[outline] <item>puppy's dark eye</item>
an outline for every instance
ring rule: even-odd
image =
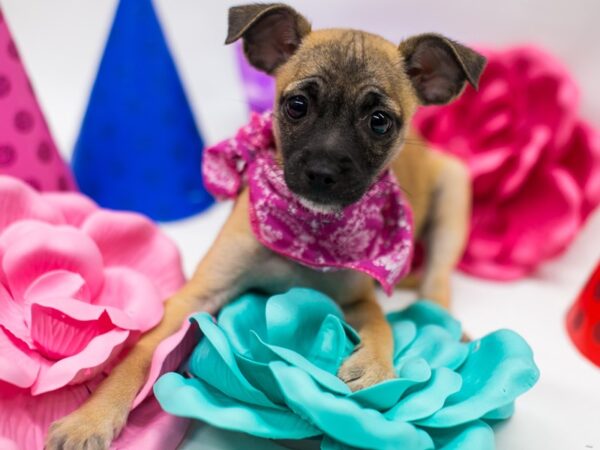
[[[302,118],[307,114],[308,108],[308,99],[301,95],[297,95],[288,99],[285,107],[287,115],[292,119],[296,120]]]
[[[385,113],[381,111],[375,111],[371,116],[369,125],[372,131],[376,134],[381,136],[386,134],[390,130],[392,126],[392,119]]]

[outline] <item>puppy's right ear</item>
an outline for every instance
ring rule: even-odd
[[[244,51],[250,63],[258,69],[271,74],[282,64],[288,60],[298,48],[303,38],[310,33],[311,27],[309,22],[291,7],[283,4],[253,4],[229,8],[228,29],[228,35],[225,43],[229,44],[243,37]]]

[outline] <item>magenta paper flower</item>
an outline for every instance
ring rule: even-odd
[[[540,263],[565,249],[589,214],[600,201],[600,135],[578,118],[579,95],[576,84],[564,67],[546,53],[530,46],[501,51],[482,51],[488,58],[488,65],[483,74],[478,92],[469,87],[456,102],[446,106],[425,108],[416,115],[415,124],[423,137],[441,149],[462,158],[470,169],[473,182],[473,209],[470,238],[461,265],[462,269],[475,275],[501,280],[514,279],[528,274]]]
[[[49,425],[78,407],[140,336],[159,322],[163,314],[163,301],[183,283],[179,254],[174,244],[165,237],[151,221],[137,214],[102,210],[83,195],[72,193],[40,194],[18,179],[0,176],[0,448],[41,449]],[[181,360],[185,348],[175,348],[186,332],[185,328],[163,343],[155,355],[150,379],[136,400],[128,425],[113,447],[121,449],[174,449],[185,432],[186,423],[163,413],[153,397],[147,397],[155,378],[165,370],[174,369]]]

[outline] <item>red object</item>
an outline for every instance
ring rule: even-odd
[[[595,271],[587,283],[567,315],[567,330],[572,340],[581,353],[598,366],[600,366],[600,262]]]

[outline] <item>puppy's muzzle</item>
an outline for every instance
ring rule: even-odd
[[[320,164],[316,162],[309,164],[304,173],[304,175],[307,183],[312,190],[325,191],[335,186],[339,180],[339,170],[334,166],[330,164]]]
[[[351,160],[348,156],[343,156],[335,159],[329,158],[312,159],[305,164],[304,171],[305,184],[313,191],[322,193],[335,188],[344,179],[352,175],[353,169],[353,165]]]

